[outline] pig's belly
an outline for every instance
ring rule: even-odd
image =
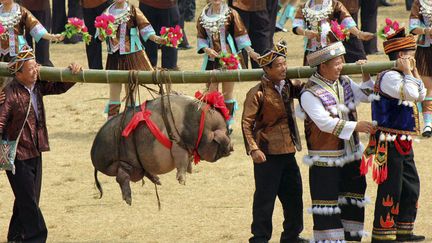
[[[156,149],[156,152],[154,149],[153,154],[153,159],[145,161],[144,166],[143,166],[146,171],[154,175],[164,174],[170,172],[175,169],[175,164],[173,158],[171,157],[171,153],[169,149]]]

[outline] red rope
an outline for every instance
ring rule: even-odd
[[[161,144],[167,148],[170,149],[172,148],[172,141],[166,137],[153,121],[151,120],[151,116],[152,112],[151,111],[146,109],[146,102],[144,102],[141,106],[141,112],[137,112],[125,128],[122,133],[122,136],[127,137],[132,133],[142,120],[143,121],[144,121],[150,131]]]
[[[194,163],[197,164],[201,160],[200,156],[198,152],[198,147],[200,143],[203,133],[205,123],[205,119],[206,113],[209,109],[211,107],[208,105],[206,105],[202,110],[199,127],[198,136],[193,153],[194,155]]]

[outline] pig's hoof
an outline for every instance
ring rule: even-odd
[[[124,199],[129,206],[131,206],[132,199],[130,198],[132,197],[127,197]]]
[[[184,185],[186,185],[186,181],[183,179],[184,180],[179,180],[179,184]]]

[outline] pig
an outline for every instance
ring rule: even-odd
[[[91,150],[91,159],[95,169],[94,174],[96,185],[102,198],[103,192],[97,177],[98,171],[106,175],[115,177],[120,186],[123,200],[131,206],[132,201],[130,181],[135,182],[142,180],[144,176],[148,178],[154,183],[160,185],[158,175],[167,173],[177,168],[176,177],[179,183],[185,185],[187,172],[191,173],[191,166],[193,154],[198,136],[202,109],[207,105],[192,97],[175,94],[171,94],[148,101],[146,105],[147,110],[151,111],[151,119],[165,136],[169,138],[162,114],[163,107],[172,131],[173,140],[171,149],[164,146],[150,131],[147,125],[142,120],[129,136],[122,136],[122,132],[132,118],[134,114],[142,111],[140,107],[129,109],[112,118],[103,125],[95,137]],[[215,109],[209,109],[206,113],[204,126],[201,140],[197,148],[198,153],[203,161],[214,162],[221,158],[229,155],[233,150],[233,146],[229,137],[226,122],[221,113]],[[168,109],[171,104],[171,111]]]

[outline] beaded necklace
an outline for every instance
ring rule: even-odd
[[[430,28],[432,25],[432,2],[429,0],[420,0],[420,12],[423,17],[429,19],[428,24]]]
[[[112,5],[108,7],[108,10],[109,14],[113,15],[115,19],[114,23],[113,23],[115,28],[116,28],[123,23],[127,23],[129,20],[131,15],[130,10],[130,5],[126,3],[124,4],[126,5],[123,9],[119,9],[115,8],[115,3],[112,4]]]
[[[4,12],[3,7],[3,5],[0,6],[0,23],[7,29],[13,28],[14,26],[20,22],[22,15],[21,11],[17,4],[14,4],[12,7],[10,12]]]
[[[314,1],[312,0],[307,0],[303,9],[302,10],[303,15],[306,21],[309,23],[310,27],[316,30],[320,21],[327,18],[333,11],[332,0],[324,0],[322,4],[322,6],[320,10],[313,9],[311,6],[311,1]]]
[[[219,14],[211,15],[206,13],[206,10],[210,10],[210,4],[207,4],[204,8],[201,14],[200,19],[200,23],[202,27],[211,32],[213,35],[218,33],[221,27],[224,26],[231,12],[229,8],[226,4],[222,4],[220,12]]]

